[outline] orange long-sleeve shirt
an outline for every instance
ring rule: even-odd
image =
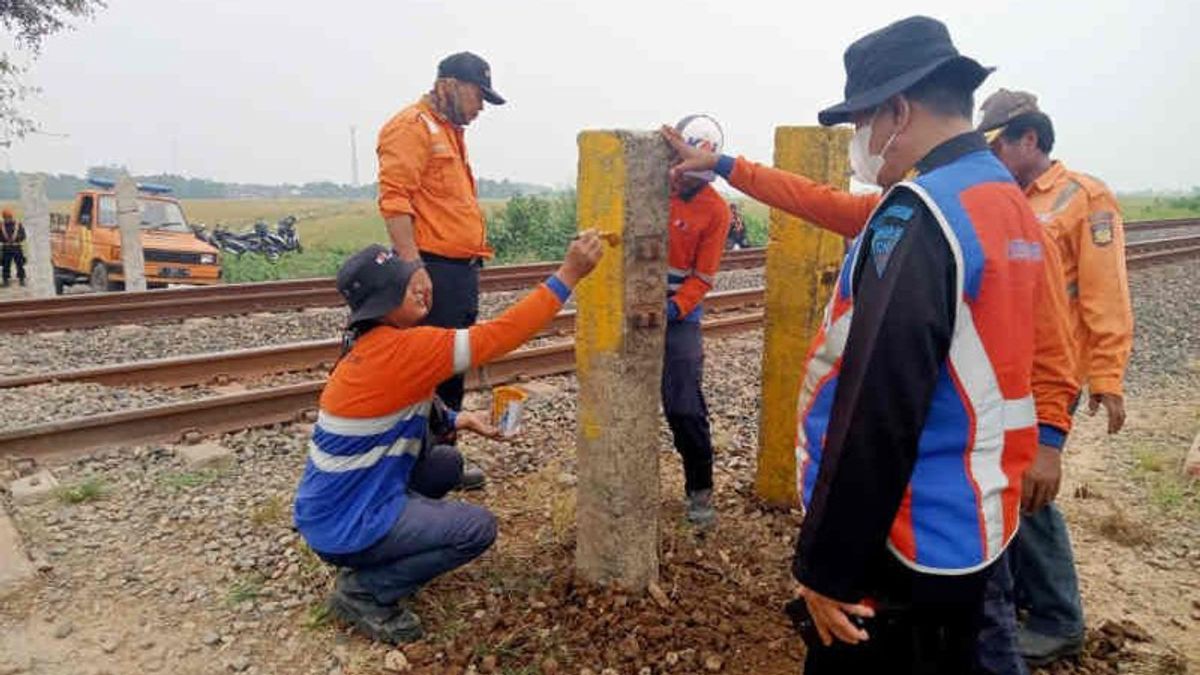
[[[490,257],[493,253],[487,244],[484,215],[478,203],[475,180],[470,166],[462,128],[451,123],[435,111],[425,98],[397,113],[380,131],[377,148],[379,164],[379,210],[385,219],[403,215],[412,215],[415,244],[419,250],[453,258]]]
[[[363,418],[385,415],[415,402],[431,398],[437,385],[453,375],[497,358],[521,345],[545,326],[561,308],[562,300],[544,284],[492,320],[479,323],[467,329],[451,329],[428,326],[405,328],[379,326],[362,336],[334,370],[320,398],[320,408],[342,417]]]
[[[1134,325],[1125,264],[1125,237],[1122,217],[1117,199],[1102,182],[1090,176],[1068,170],[1061,162],[1056,161],[1025,190],[1035,213],[1060,253],[1069,305],[1069,320],[1078,351],[1077,374],[1093,393],[1122,394],[1124,373],[1132,348]]]
[[[674,195],[670,201],[668,295],[678,308],[680,318],[689,317],[713,286],[720,264],[732,216],[728,204],[711,185],[706,185],[688,201]]]
[[[1033,390],[1039,421],[1067,432],[1071,427],[1070,407],[1078,391],[1075,369],[1075,350],[1069,327],[1067,298],[1062,282],[1062,262],[1048,238],[1043,237],[1043,291],[1035,307],[1035,358],[1033,366]],[[785,211],[845,237],[855,237],[865,228],[872,212],[882,197],[876,194],[855,195],[789,172],[757,164],[738,157],[728,177],[729,183],[739,190],[773,207]]]

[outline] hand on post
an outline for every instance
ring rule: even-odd
[[[674,183],[684,172],[700,172],[714,170],[719,158],[717,154],[688,145],[679,132],[672,127],[665,125],[660,128],[660,134],[671,147],[679,160],[670,170],[670,178]]]
[[[562,264],[556,273],[559,279],[570,288],[574,288],[578,281],[592,272],[603,255],[603,244],[600,236],[595,229],[589,229],[580,233],[570,244]]]

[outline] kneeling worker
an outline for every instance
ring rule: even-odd
[[[426,273],[416,261],[404,261],[380,246],[372,246],[352,256],[338,273],[337,286],[352,310],[341,357],[321,395],[318,416],[294,506],[295,526],[321,559],[343,568],[328,603],[334,615],[375,639],[395,644],[421,638],[421,622],[408,605],[418,589],[435,577],[463,565],[482,554],[494,541],[497,525],[493,514],[478,505],[440,499],[461,480],[462,456],[451,446],[435,445],[432,439],[453,430],[470,430],[490,437],[496,431],[478,414],[452,411],[435,398],[435,388],[448,378],[499,357],[530,339],[555,316],[577,282],[593,270],[602,255],[602,243],[590,230],[572,242],[562,265],[546,282],[494,320],[459,330],[420,325],[429,311],[428,285],[409,282]]]

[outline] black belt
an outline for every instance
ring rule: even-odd
[[[419,252],[420,257],[424,262],[428,262],[449,264],[471,267],[482,267],[484,262],[482,257],[477,256],[466,258],[453,258],[421,251],[423,252]]]

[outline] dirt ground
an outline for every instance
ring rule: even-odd
[[[499,515],[501,535],[496,546],[475,563],[422,590],[417,608],[429,633],[424,641],[396,650],[372,643],[331,622],[321,606],[332,576],[290,529],[290,499],[304,459],[304,425],[243,432],[222,439],[237,454],[231,467],[189,472],[171,448],[138,448],[102,454],[55,469],[60,481],[76,490],[36,505],[8,506],[40,571],[35,581],[0,600],[0,673],[303,673],[353,675],[380,673],[756,673],[765,675],[801,673],[802,647],[779,610],[791,591],[789,563],[800,514],[761,509],[751,493],[756,421],[757,333],[709,343],[709,393],[716,439],[718,527],[701,537],[683,523],[679,465],[663,432],[661,580],[654,594],[632,595],[587,587],[571,574],[574,538],[574,379],[554,378],[535,383],[525,439],[508,446],[473,440],[465,446],[490,474],[490,487],[468,498],[488,505]],[[1167,382],[1131,399],[1128,430],[1115,437],[1104,436],[1100,419],[1081,416],[1068,450],[1068,479],[1060,500],[1073,530],[1091,633],[1088,657],[1053,667],[1051,673],[1181,673],[1200,656],[1200,497],[1176,476],[1177,466],[1200,423],[1200,396],[1188,379],[1186,387]]]

